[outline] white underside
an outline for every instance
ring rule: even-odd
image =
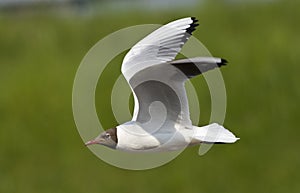
[[[129,122],[124,124],[117,127],[118,143],[116,148],[123,151],[148,152],[158,152],[180,150],[186,147],[191,144],[204,143],[202,142],[211,143],[232,143],[236,142],[240,138],[237,138],[229,131],[222,126],[215,123],[202,127],[198,127],[194,126],[191,128],[185,128],[175,129],[174,127],[174,132],[159,132],[159,130],[150,134],[145,131],[141,126],[133,122]]]

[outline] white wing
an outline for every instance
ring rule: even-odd
[[[195,22],[199,21],[192,17],[177,20],[167,24],[159,28],[150,34],[140,41],[134,46],[131,49],[126,55],[123,61],[122,68],[122,72],[127,80],[128,80],[137,72],[143,69],[156,64],[160,64],[168,61],[172,61],[180,51],[183,45],[188,39],[191,35],[195,28],[195,27],[199,25]]]
[[[189,112],[188,102],[184,86],[184,82],[189,78],[202,73],[203,72],[199,67],[215,64],[214,66],[220,66],[223,60],[216,58],[199,58],[188,60],[184,60],[172,61],[179,52],[184,44],[188,39],[198,24],[196,18],[183,18],[175,21],[163,26],[144,38],[139,42],[128,52],[123,61],[122,68],[122,72],[130,85],[133,92],[135,105],[133,119],[131,120],[142,124],[146,131],[151,133],[158,129],[168,132],[168,130],[181,127],[192,128]],[[208,70],[215,67],[204,67]],[[197,67],[195,71],[195,63]]]

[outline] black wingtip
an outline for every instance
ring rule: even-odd
[[[197,17],[191,17],[192,21],[193,19],[193,23],[195,23],[199,21],[195,18]]]
[[[196,23],[199,21],[195,18],[197,17],[191,17],[192,21],[193,21],[190,25],[190,27],[186,29],[186,32],[191,35],[192,35],[192,32],[195,31],[196,27],[200,24]]]
[[[217,63],[218,67],[224,66],[227,65],[228,61],[225,59],[221,58],[221,61]]]

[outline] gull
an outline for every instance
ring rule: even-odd
[[[176,56],[192,34],[192,33],[198,25],[198,20],[194,17],[188,17],[173,21],[159,28],[135,44],[123,59],[121,70],[129,85],[133,93],[134,99],[134,110],[132,120],[113,128],[108,129],[92,140],[85,143],[87,145],[100,144],[110,148],[124,151],[143,152],[159,152],[179,150],[186,148],[188,146],[204,143],[234,143],[239,139],[235,135],[218,123],[214,123],[201,127],[193,126],[190,118],[188,101],[185,86],[185,82],[192,78],[205,72],[224,65],[228,62],[224,59],[213,57],[199,57],[175,60]]]

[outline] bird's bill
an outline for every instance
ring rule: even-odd
[[[87,141],[85,144],[86,146],[96,144],[100,143],[99,142],[99,141],[95,139],[93,140]]]

